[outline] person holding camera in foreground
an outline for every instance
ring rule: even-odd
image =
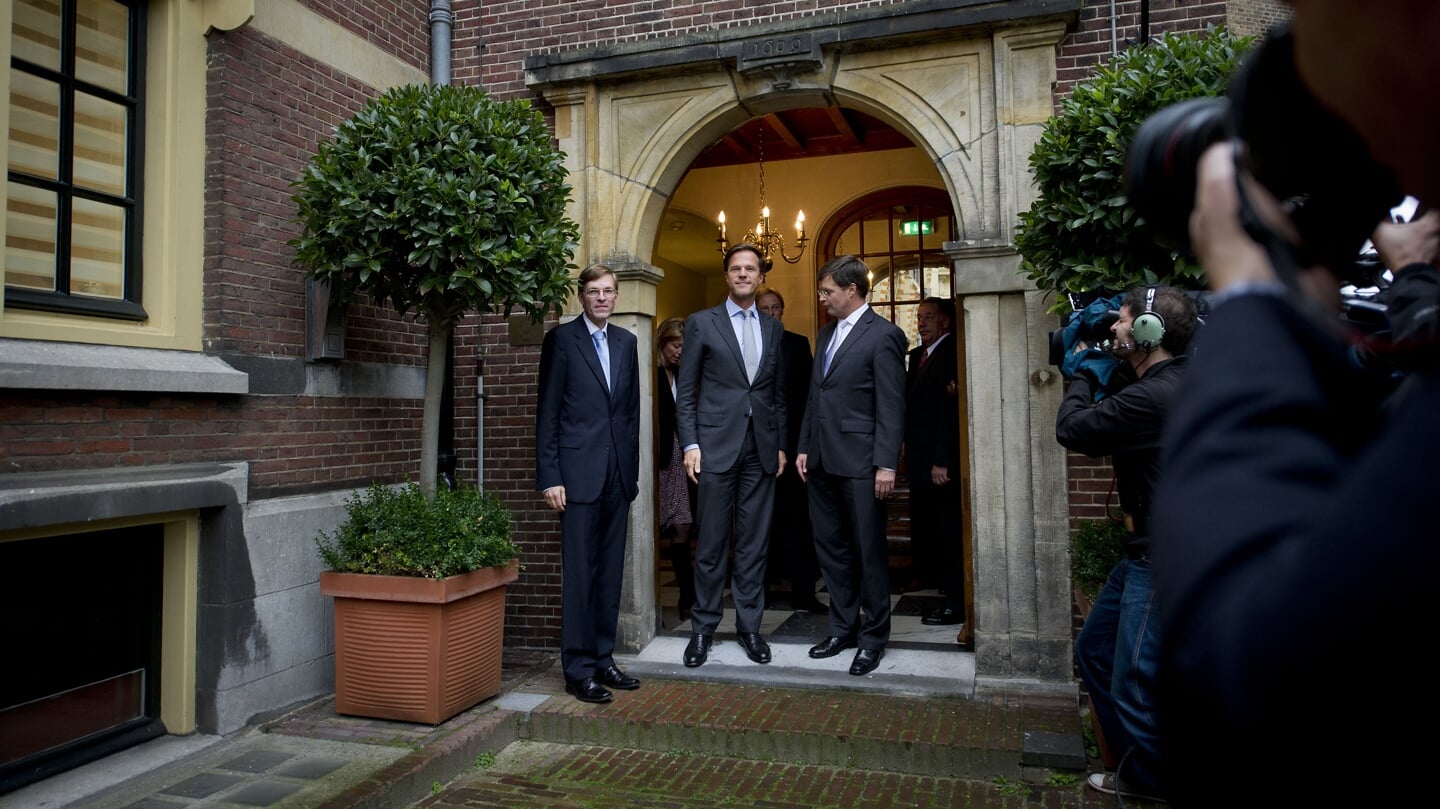
[[[1437,715],[1433,673],[1416,661],[1433,628],[1440,536],[1435,520],[1440,483],[1440,375],[1433,361],[1412,363],[1397,389],[1352,363],[1351,337],[1340,327],[1332,305],[1338,285],[1325,266],[1290,261],[1314,241],[1291,209],[1253,178],[1253,143],[1211,145],[1200,159],[1189,236],[1214,292],[1211,314],[1165,435],[1165,474],[1156,491],[1155,573],[1162,623],[1157,697],[1167,785],[1175,806],[1357,806],[1411,802],[1399,780],[1416,774],[1401,768],[1430,743]],[[1286,96],[1308,92],[1359,135],[1358,154],[1335,152],[1313,174],[1371,159],[1423,205],[1440,197],[1440,5],[1430,0],[1364,4],[1341,0],[1292,0],[1293,64],[1301,79]],[[1395,273],[1390,316],[1395,333],[1411,331],[1394,305],[1397,292],[1429,284],[1428,304],[1404,311],[1406,319],[1434,308],[1435,240],[1425,237],[1434,217],[1408,224],[1400,241],[1376,231],[1377,245]],[[1361,230],[1381,219],[1362,211]]]
[[[1086,784],[1098,791],[1163,801],[1159,762],[1160,747],[1154,703],[1153,681],[1157,662],[1149,531],[1152,493],[1160,472],[1159,458],[1162,432],[1189,358],[1183,355],[1196,329],[1197,315],[1193,301],[1181,291],[1167,286],[1133,288],[1122,298],[1118,320],[1110,327],[1115,340],[1107,353],[1119,362],[1112,372],[1096,349],[1079,342],[1062,367],[1070,381],[1056,417],[1056,439],[1066,448],[1092,456],[1111,456],[1126,526],[1125,555],[1110,572],[1075,642],[1075,659],[1101,732],[1109,749],[1121,758],[1116,773],[1092,773]]]

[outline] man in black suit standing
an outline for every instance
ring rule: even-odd
[[[793,609],[823,614],[829,609],[815,597],[814,586],[819,573],[814,546],[805,484],[791,462],[777,480],[771,532],[768,576],[770,581],[787,580],[790,584],[790,604]],[[784,387],[787,410],[787,441],[784,449],[788,458],[794,458],[808,395],[813,359],[808,338],[786,329],[782,334],[781,351],[785,369]],[[785,302],[780,293],[768,288],[757,297],[757,306],[761,312],[783,323]]]
[[[752,661],[763,664],[771,660],[771,650],[761,634],[765,589],[765,574],[775,481],[785,466],[786,405],[783,384],[785,369],[780,349],[782,326],[777,320],[760,314],[755,304],[765,261],[756,246],[740,242],[727,250],[724,261],[729,294],[722,304],[687,317],[685,341],[677,384],[677,429],[687,473],[697,484],[697,521],[699,525],[695,562],[696,603],[692,611],[692,636],[682,658],[688,668],[704,664],[723,613],[728,549],[733,528],[734,541],[732,589],[738,639]]]
[[[907,399],[905,423],[905,468],[910,487],[910,528],[914,570],[932,578],[944,594],[943,604],[922,617],[923,625],[952,625],[964,622],[964,579],[962,554],[961,493],[959,489],[959,457],[957,347],[951,333],[954,320],[954,302],[931,296],[918,305],[917,319],[921,345],[910,352],[907,374]]]
[[[536,435],[536,481],[549,507],[560,513],[562,565],[562,665],[567,692],[583,702],[602,703],[613,699],[607,687],[628,690],[638,688],[641,682],[620,670],[613,660],[630,502],[638,495],[639,411],[638,351],[636,337],[621,327],[610,328],[607,323],[619,296],[614,271],[603,265],[591,265],[579,275],[583,316],[557,326],[545,335],[539,369]]]
[[[819,293],[829,315],[838,320],[821,329],[818,340],[822,357],[812,372],[809,399],[797,449],[796,466],[809,491],[816,549],[830,601],[830,636],[809,650],[811,658],[827,658],[858,646],[849,673],[861,677],[877,668],[890,635],[891,611],[884,501],[892,496],[903,438],[905,409],[905,333],[867,306],[868,268],[859,258],[846,255],[829,260],[819,271]]]

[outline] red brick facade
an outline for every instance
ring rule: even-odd
[[[209,34],[203,333],[204,351],[228,359],[305,358],[305,281],[286,242],[297,235],[290,185],[320,141],[376,91],[248,27]],[[316,396],[290,392],[235,396],[135,395],[6,390],[0,397],[0,470],[32,472],[247,460],[252,500],[411,479],[419,463],[421,399]],[[483,444],[484,483],[512,507],[525,571],[507,598],[507,641],[518,646],[550,649],[559,641],[558,523],[533,490],[533,431],[539,345],[511,345],[509,324],[496,315],[462,321],[455,338],[454,428],[458,478],[474,481]],[[524,86],[523,59],[530,55],[888,3],[771,2],[621,3],[598,1],[548,3],[455,1],[452,69],[455,83],[479,83],[497,96],[532,95]],[[430,26],[425,2],[308,0],[303,5],[421,70],[428,70]],[[358,305],[348,311],[344,362],[424,366],[426,327],[378,306]],[[1107,0],[1086,0],[1077,26],[1059,52],[1057,94],[1063,93],[1111,52],[1112,29]],[[1069,488],[1072,518],[1098,517],[1113,500],[1108,462],[1071,457]],[[1227,2],[1152,0],[1149,16],[1150,31],[1202,29],[1226,21]],[[1117,1],[1114,35],[1122,49],[1138,35],[1140,1]],[[477,379],[483,372],[484,400],[477,396]],[[1275,4],[1260,3],[1260,20]]]

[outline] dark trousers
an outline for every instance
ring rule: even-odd
[[[776,481],[771,531],[768,574],[772,580],[784,580],[790,582],[792,596],[814,596],[814,585],[819,573],[810,519],[807,486],[793,467],[793,457],[789,459],[785,470]]]
[[[598,670],[612,665],[623,573],[629,506],[620,482],[618,465],[612,462],[600,499],[591,503],[568,502],[561,516],[562,588],[561,640],[561,665],[567,681],[579,681],[594,676]]]
[[[945,589],[945,605],[957,609],[964,607],[963,533],[961,499],[958,480],[952,478],[945,486],[936,486],[928,481],[912,481],[910,487],[910,525],[914,570],[918,576],[928,579],[937,586]]]
[[[735,464],[728,470],[714,471],[702,465],[697,494],[698,535],[695,556],[695,581],[696,599],[692,614],[693,632],[713,635],[723,614],[728,551],[733,530],[734,544],[731,592],[735,607],[737,632],[758,634],[763,616],[766,566],[774,493],[775,475],[765,473],[761,467],[752,429],[747,427],[744,443]]]
[[[807,472],[811,516],[819,565],[829,596],[830,635],[837,637],[855,637],[861,649],[882,649],[888,643],[891,625],[891,612],[888,549],[885,533],[886,515],[884,504],[875,498],[873,477],[851,478],[830,475],[812,466]]]

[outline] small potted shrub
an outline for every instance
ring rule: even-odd
[[[1076,597],[1081,609],[1082,617],[1088,615],[1089,608],[1108,578],[1112,569],[1124,556],[1124,540],[1126,532],[1122,521],[1111,519],[1087,520],[1080,522],[1069,543],[1072,577],[1076,590]]]
[[[505,587],[517,578],[519,550],[512,541],[510,512],[499,498],[468,485],[453,490],[441,488],[429,499],[415,483],[396,488],[375,483],[346,502],[346,520],[332,532],[322,532],[315,538],[319,554],[327,569],[320,577],[321,593],[334,597],[336,711],[345,714],[435,725],[499,693],[503,642]]]

